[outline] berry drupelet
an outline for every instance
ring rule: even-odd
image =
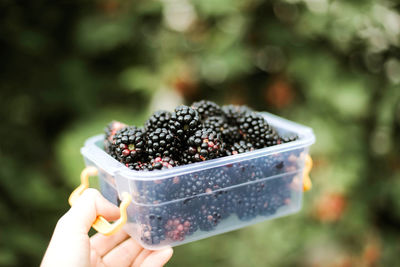
[[[194,102],[191,107],[197,111],[199,115],[201,120],[203,121],[209,117],[214,116],[221,116],[223,113],[221,107],[215,103],[211,101],[207,100],[200,100],[202,101]]]
[[[183,105],[178,106],[172,114],[169,123],[169,128],[172,133],[178,137],[181,141],[185,141],[188,137],[190,135],[197,130],[201,125],[200,118],[196,110],[190,107]]]
[[[145,142],[143,130],[142,128],[138,128],[134,126],[128,126],[116,132],[113,138],[112,145],[112,150],[113,156],[121,162],[125,164],[141,160],[145,155]]]
[[[222,142],[220,136],[216,132],[211,129],[207,129],[203,128],[204,129],[197,130],[194,134],[189,137],[187,142],[188,146],[186,157],[188,157],[188,161],[195,162],[203,161],[216,158],[222,156]]]

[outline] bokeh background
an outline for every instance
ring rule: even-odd
[[[312,127],[318,140],[311,150],[315,163],[312,173],[313,190],[305,194],[303,209],[300,213],[178,247],[168,266],[397,266],[400,261],[400,3],[394,0],[182,0],[8,1],[0,2],[0,223],[0,266],[35,266],[39,264],[57,220],[68,208],[67,197],[79,181],[79,174],[84,166],[79,150],[86,138],[102,132],[106,123],[114,119],[139,126],[152,111],[202,99],[209,99],[221,104],[246,104],[257,110],[268,111]]]

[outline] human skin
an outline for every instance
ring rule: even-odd
[[[172,248],[167,248],[155,251],[147,250],[142,247],[132,238],[122,230],[115,234],[110,236],[105,236],[99,233],[89,238],[88,233],[97,216],[101,215],[110,221],[118,219],[120,213],[118,208],[109,202],[95,189],[86,189],[66,214],[61,217],[56,226],[49,245],[42,261],[41,267],[51,267],[55,266],[60,267],[87,267],[91,266],[102,267],[111,267],[115,266],[122,267],[128,266],[141,267],[157,267],[162,266],[167,263],[172,256],[173,252]]]

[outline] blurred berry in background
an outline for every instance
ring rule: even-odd
[[[105,125],[112,119],[139,126],[151,112],[158,109],[172,109],[180,104],[207,98],[221,104],[246,104],[257,110],[268,111],[312,127],[318,139],[311,151],[315,164],[311,177],[314,183],[313,190],[304,195],[304,209],[298,214],[255,225],[247,228],[178,247],[169,266],[397,266],[400,234],[400,106],[400,4],[393,0],[337,1],[319,0],[145,0],[129,1],[109,0],[87,1],[6,1],[0,2],[0,111],[2,125],[0,129],[0,219],[3,229],[0,239],[0,266],[33,266],[39,263],[57,219],[66,211],[68,195],[78,183],[83,163],[79,150],[86,138],[102,132]]]

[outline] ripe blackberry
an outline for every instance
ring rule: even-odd
[[[208,187],[208,183],[207,179],[203,179],[203,177],[196,174],[188,174],[175,179],[169,188],[170,193],[174,199],[180,199],[194,196],[200,194],[204,193]],[[184,201],[185,206],[192,203],[191,199],[186,200],[188,201]]]
[[[136,161],[134,162],[126,163],[125,166],[132,170],[141,171],[150,171],[154,170],[153,166],[149,163],[140,161]]]
[[[239,219],[244,221],[252,219],[258,215],[258,201],[256,193],[254,191],[250,190],[243,189],[243,193],[242,195],[241,193],[236,206],[236,212]]]
[[[223,112],[220,106],[213,102],[208,100],[200,100],[202,101],[195,102],[190,106],[197,111],[199,115],[201,120],[203,121],[209,117],[214,116],[221,116]]]
[[[197,214],[199,229],[203,231],[210,231],[214,229],[221,220],[222,218],[222,212],[221,208],[213,203],[210,206],[207,202],[201,206]]]
[[[258,165],[263,171],[266,176],[271,176],[279,174],[285,172],[286,167],[289,165],[285,160],[285,158],[280,154],[274,154],[258,159],[257,162]]]
[[[150,164],[154,170],[169,169],[179,165],[175,162],[172,158],[168,157],[158,157],[156,158],[151,160]]]
[[[279,143],[286,143],[294,141],[298,139],[298,136],[294,134],[293,135],[281,136],[279,139]]]
[[[218,133],[221,133],[221,135],[223,131],[229,127],[229,126],[225,118],[221,116],[210,116],[212,117],[208,117],[205,121],[204,119],[203,126],[205,128],[209,128],[213,130]]]
[[[254,149],[253,145],[250,143],[242,140],[238,142],[236,142],[231,146],[226,149],[226,154],[227,156],[232,155],[234,155],[251,151],[255,150]]]
[[[178,148],[178,144],[177,140],[170,131],[164,128],[158,128],[153,131],[147,133],[147,139],[146,137],[147,143],[146,150],[150,158],[163,157],[163,156],[174,157],[177,155]]]
[[[268,177],[264,171],[264,169],[257,165],[255,162],[251,161],[243,161],[241,162],[232,164],[228,171],[230,178],[231,176],[232,184],[238,184],[261,179]]]
[[[224,105],[223,107],[222,105],[222,110],[227,120],[230,125],[237,125],[238,123],[238,121],[245,113],[250,112],[251,112],[251,109],[250,108],[246,106],[228,105]]]
[[[181,151],[180,161],[179,162],[183,165],[185,165],[190,164],[196,162],[193,159],[193,158],[190,154],[188,150],[185,150]]]
[[[197,111],[190,107],[183,105],[178,106],[172,114],[169,123],[169,128],[173,134],[180,138],[184,142],[188,137],[190,135],[194,132],[199,128],[201,124],[199,115],[198,115]]]
[[[220,137],[216,132],[211,129],[207,129],[203,128],[204,129],[197,130],[194,134],[189,137],[187,141],[188,145],[187,153],[188,161],[197,162],[203,161],[216,158],[222,156],[222,141]]]
[[[171,117],[171,113],[168,111],[163,110],[159,110],[159,111],[154,112],[145,123],[145,130],[148,132],[152,132],[159,128],[168,128],[169,121]]]
[[[279,136],[275,131],[266,121],[263,116],[258,114],[254,112],[247,112],[240,118],[238,120],[240,130],[243,135],[244,139],[253,144],[254,148],[262,148],[270,146],[277,145],[279,140]]]
[[[210,128],[221,135],[222,139],[225,143],[229,145],[232,144],[237,141],[240,140],[241,136],[239,132],[239,128],[237,126],[233,126],[229,125],[225,117],[221,116],[214,116],[207,118],[203,123],[203,127],[206,128]]]
[[[230,209],[229,208],[230,203],[229,202],[230,198],[228,197],[232,194],[232,190],[219,190],[214,192],[209,196],[210,200],[208,201],[210,205],[214,205],[220,208],[220,213],[221,219],[224,219],[228,217],[231,213]]]
[[[194,196],[205,193],[210,193],[216,190],[230,186],[230,178],[224,170],[220,168],[216,168],[208,170],[198,173],[185,175],[175,179],[174,183],[169,187],[169,191],[173,198],[174,199],[180,199]],[[195,201],[189,200],[183,203],[186,205],[189,204]]]
[[[229,174],[225,168],[221,167],[211,169],[207,171],[208,188],[212,189],[212,191],[229,187],[232,183],[231,178]],[[207,194],[207,189],[206,192]]]
[[[140,161],[145,155],[145,142],[144,138],[143,129],[132,126],[128,126],[116,132],[113,138],[112,145],[112,152],[114,157],[122,163],[126,164],[131,162]]]
[[[259,213],[262,215],[270,215],[275,214],[277,210],[281,207],[290,203],[291,195],[291,190],[289,185],[293,177],[290,177],[290,179],[286,179],[282,178],[274,179],[267,181],[266,187],[268,191],[260,196],[258,201],[259,203]]]
[[[105,131],[104,146],[104,150],[109,154],[113,153],[112,152],[112,146],[111,148],[113,138],[117,131],[127,126],[126,124],[117,121],[113,121],[109,123],[104,130]]]
[[[138,203],[145,203],[158,204],[167,201],[172,200],[169,193],[169,181],[166,179],[162,180],[156,180],[150,183],[146,180],[136,182],[135,187],[138,193],[135,196],[134,200]],[[151,164],[149,163],[146,165],[151,166]]]
[[[141,233],[141,240],[147,244],[152,245],[160,244],[159,243],[166,238],[165,231],[164,227],[168,219],[169,215],[169,210],[165,207],[161,206],[159,207],[153,207],[145,208],[143,211],[139,212],[139,216],[138,220],[142,226]]]

